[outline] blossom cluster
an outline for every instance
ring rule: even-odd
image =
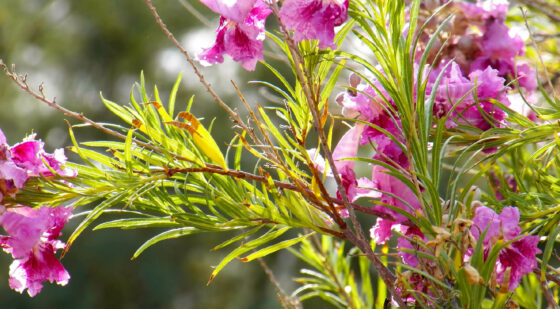
[[[487,0],[474,3],[463,1],[436,0],[423,2],[422,7],[425,13],[420,16],[428,16],[432,13],[441,5],[446,4],[444,12],[456,15],[453,20],[449,22],[437,38],[432,48],[428,51],[429,57],[436,67],[445,64],[451,59],[458,64],[465,77],[476,71],[483,71],[490,67],[497,71],[497,75],[505,79],[508,85],[516,79],[519,85],[529,91],[535,90],[537,86],[534,70],[526,63],[517,60],[516,57],[525,55],[525,45],[522,38],[513,32],[505,23],[509,4],[507,0]],[[449,14],[441,14],[434,17],[427,25],[421,35],[422,39],[420,44],[425,44],[440,25],[442,21],[438,16],[445,16]],[[421,55],[427,47],[423,46],[417,55]]]
[[[52,154],[44,152],[44,143],[32,135],[22,142],[11,147],[7,143],[5,136],[0,129],[0,224],[8,235],[0,235],[0,245],[5,252],[12,255],[15,260],[10,267],[9,286],[20,293],[27,289],[28,294],[33,297],[42,290],[42,281],[56,282],[60,285],[67,285],[70,276],[59,260],[54,256],[57,250],[64,248],[65,244],[57,239],[61,234],[61,230],[72,214],[72,207],[61,206],[54,208],[44,206],[37,209],[14,204],[13,199],[20,188],[21,190],[30,177],[52,177],[56,174],[67,177],[73,177],[77,175],[75,170],[63,167],[66,161],[63,149],[58,149]]]
[[[510,105],[509,92],[516,87],[512,81],[516,80],[519,86],[531,91],[536,88],[535,72],[526,64],[517,65],[515,57],[524,54],[524,43],[518,36],[510,35],[510,29],[505,24],[505,17],[508,7],[507,1],[488,0],[475,3],[455,2],[449,6],[459,15],[448,28],[448,46],[441,51],[437,59],[433,56],[425,70],[426,100],[434,96],[433,113],[434,117],[445,120],[446,129],[480,132],[505,126],[506,115],[496,102],[506,106]],[[403,181],[402,175],[411,175],[409,157],[406,152],[405,137],[396,104],[376,80],[362,81],[357,75],[350,75],[350,88],[338,96],[336,101],[342,106],[344,116],[361,120],[338,142],[333,154],[343,184],[351,201],[366,196],[377,198],[373,209],[381,215],[371,230],[371,236],[376,243],[385,243],[396,230],[401,236],[397,245],[404,263],[412,267],[420,267],[417,257],[409,252],[420,250],[411,240],[429,241],[417,227],[409,226],[406,213],[417,217],[422,215],[422,207],[419,199],[423,190],[421,184]],[[472,217],[471,238],[477,241],[482,231],[489,227],[483,243],[486,254],[500,238],[506,242],[521,237],[501,250],[495,268],[495,274],[498,282],[513,290],[524,275],[532,271],[536,264],[538,237],[520,234],[518,209],[511,207],[505,207],[499,216],[488,207],[478,207]],[[358,147],[372,144],[375,151],[371,177],[356,178],[352,158],[357,157]],[[418,291],[427,286],[417,278]],[[448,1],[428,1],[427,3],[441,2],[438,6]],[[430,263],[424,260],[423,267],[429,267]],[[426,2],[422,7],[428,10]],[[421,45],[418,55],[423,52]],[[508,280],[503,279],[506,272]],[[465,258],[468,264],[468,253]]]
[[[267,18],[272,12],[271,6],[277,5],[275,0],[252,0],[238,1],[216,0],[201,0],[201,2],[213,11],[221,15],[215,43],[212,47],[204,49],[202,53],[198,56],[198,60],[204,65],[210,65],[223,62],[223,55],[227,54],[235,61],[241,62],[245,69],[251,71],[255,69],[257,61],[263,60],[263,41],[265,37],[265,23]],[[333,42],[335,34],[334,28],[345,22],[347,18],[348,0],[285,0],[279,11],[279,18],[282,25],[288,30],[293,30],[293,39],[297,42],[305,40],[319,40],[319,48],[336,47]]]

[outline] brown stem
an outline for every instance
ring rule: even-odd
[[[541,288],[542,291],[548,303],[548,308],[554,309],[555,308],[560,308],[554,297],[550,292],[547,286],[546,285],[546,281],[543,281],[539,280]]]
[[[257,258],[258,261],[271,282],[272,282],[278,293],[278,296],[282,306],[285,308],[301,309],[302,307],[298,300],[291,297],[283,290],[272,271],[267,265],[262,258]]]
[[[306,97],[306,101],[312,114],[313,122],[313,126],[317,133],[318,133],[322,148],[324,149],[325,155],[331,166],[338,189],[343,198],[344,204],[349,210],[350,216],[354,224],[355,214],[353,217],[353,210],[348,205],[348,199],[337,170],[329,148],[327,140],[320,124],[320,117],[317,108],[318,98],[313,95],[313,87],[311,79],[308,72],[302,69],[305,67],[305,63],[296,44],[289,35],[287,30],[280,20],[281,19],[277,18],[283,35],[287,43],[294,62],[294,68],[303,90]],[[324,197],[328,196],[326,189],[323,184],[315,168],[311,168],[320,190],[320,191]],[[346,225],[332,205],[329,205],[336,219],[336,223],[344,229]],[[279,11],[278,4],[272,1],[271,8],[275,16],[279,17]]]
[[[38,91],[34,91],[27,82],[27,75],[21,75],[15,72],[15,68],[13,65],[11,71],[4,62],[0,58],[0,65],[3,69],[6,75],[23,90],[48,106],[61,112],[66,116],[71,117],[89,125],[109,135],[125,140],[126,136],[120,133],[110,129],[88,118],[81,113],[77,113],[62,106],[57,103],[55,97],[51,100],[47,99],[44,90],[42,83],[39,87]],[[158,147],[145,142],[140,141],[133,138],[133,142],[141,146],[159,153],[163,153],[163,151]],[[192,161],[187,158],[176,154],[172,154],[176,158],[185,161]]]
[[[319,104],[319,89],[315,91],[315,87],[309,73],[306,69],[305,62],[296,43],[292,39],[279,17],[279,10],[277,2],[272,2],[270,6],[278,22],[284,39],[287,43],[294,63],[294,67],[296,74],[306,98],[307,103],[312,115],[314,128],[317,133],[326,158],[330,166],[334,176],[338,191],[342,198],[343,204],[348,211],[350,220],[357,235],[349,229],[343,229],[347,238],[365,253],[372,262],[398,304],[402,308],[408,308],[402,300],[400,296],[396,292],[394,285],[395,277],[382,263],[372,250],[370,245],[356,216],[354,209],[351,205],[336,166],[326,137],[322,127],[318,108]],[[319,184],[321,189],[322,182],[318,175],[314,174]]]
[[[207,81],[205,77],[196,64],[195,60],[190,55],[186,49],[176,40],[174,36],[169,30],[157,12],[157,11],[153,5],[151,0],[143,0],[149,8],[156,21],[156,22],[168,38],[178,49],[185,57],[187,61],[193,69],[194,73],[195,73],[206,90],[221,107],[226,110],[236,124],[243,128],[243,130],[250,131],[249,129],[236,112],[233,110],[220,98]]]
[[[560,7],[552,5],[543,1],[535,0],[518,0],[518,1],[535,10],[545,15],[549,18],[554,22],[560,22]]]
[[[164,170],[152,170],[151,173],[165,173],[171,176],[176,173],[205,173],[218,174],[228,176],[235,178],[256,181],[264,183],[268,183],[268,179],[264,176],[257,175],[239,170],[225,170],[218,166],[209,164],[205,167],[181,168],[176,168]],[[305,195],[307,197],[314,194],[312,190],[307,188],[303,188],[300,186],[275,180],[272,181],[277,188],[298,192]],[[371,208],[365,207],[354,203],[350,203],[350,206],[357,211],[394,221],[393,217],[382,212],[377,211]],[[330,202],[341,205],[344,204],[342,200],[329,196],[328,198]],[[324,211],[324,205],[315,199],[310,199],[310,201]],[[407,221],[400,224],[411,226],[413,226],[412,222]],[[339,234],[337,238],[345,238],[344,234]]]
[[[543,59],[542,58],[540,51],[537,45],[536,44],[534,37],[533,32],[530,26],[529,26],[525,10],[521,7],[520,8],[524,21],[526,27],[528,31],[531,38],[531,45],[532,43],[534,49],[537,51],[537,55],[542,67],[549,86],[551,90],[554,97],[555,98],[559,98],[552,84],[551,77],[550,79],[549,73]],[[560,18],[559,21],[560,23]]]

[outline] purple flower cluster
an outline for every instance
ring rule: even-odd
[[[522,277],[527,274],[537,267],[536,255],[542,252],[537,247],[539,240],[539,236],[522,235],[519,225],[520,214],[518,209],[514,207],[505,207],[499,215],[493,210],[484,206],[476,207],[471,227],[467,232],[470,238],[475,241],[479,241],[482,234],[486,231],[483,241],[484,258],[486,259],[490,251],[497,243],[500,239],[504,244],[508,243],[504,248],[500,250],[498,256],[494,269],[496,282],[501,285],[506,285],[509,290],[514,290],[519,284]],[[420,264],[417,256],[401,250],[400,254],[404,263],[415,268]],[[408,238],[417,237],[424,241],[426,240],[425,236],[416,228],[405,227],[400,229],[401,233]],[[409,240],[403,236],[398,239],[398,247],[401,249],[407,249],[420,250],[416,245],[416,249]],[[464,260],[465,263],[469,263],[474,249],[472,247],[467,250]],[[428,260],[422,262],[426,264],[432,263]],[[469,245],[474,246],[474,243]]]
[[[515,289],[524,275],[529,273],[537,267],[536,254],[542,253],[537,247],[539,240],[538,236],[521,235],[521,229],[519,225],[520,214],[517,208],[511,207],[505,207],[499,215],[490,208],[483,206],[476,208],[473,220],[474,224],[471,228],[471,232],[475,239],[479,240],[484,231],[487,230],[483,240],[485,254],[486,256],[499,239],[503,240],[505,243],[513,241],[500,251],[494,270],[496,274],[496,279],[499,284],[508,284],[509,291]],[[504,282],[507,272],[509,272],[509,282]]]
[[[5,197],[9,196],[14,197],[17,191],[23,187],[29,177],[35,177],[40,176],[49,177],[54,176],[53,171],[62,176],[69,177],[73,177],[77,174],[75,170],[62,168],[67,159],[64,154],[63,149],[58,149],[52,154],[44,152],[44,143],[39,140],[35,140],[35,133],[22,142],[11,147],[7,143],[6,138],[0,129],[0,204]]]
[[[447,63],[451,58],[458,64],[465,77],[476,71],[483,71],[490,67],[497,71],[497,75],[505,79],[507,84],[516,79],[520,86],[529,91],[536,89],[537,85],[534,71],[528,64],[517,61],[516,57],[524,55],[525,51],[525,45],[522,39],[517,35],[512,34],[511,30],[505,23],[506,16],[509,4],[507,0],[487,0],[474,3],[465,1],[455,2],[446,6],[449,12],[455,14],[455,18],[447,27],[448,31],[441,34],[442,38],[447,39],[447,43],[444,47],[442,42],[436,42],[435,46],[429,51],[432,60],[439,51],[438,61],[433,65],[437,66]],[[433,30],[439,26],[437,17],[425,28],[425,32],[421,34],[427,38]],[[424,3],[424,7],[430,14],[436,7],[427,7]],[[448,0],[439,0],[442,4]],[[431,1],[433,5],[439,1]],[[417,54],[422,55],[423,50]]]
[[[516,65],[516,57],[524,54],[524,44],[520,38],[510,34],[510,30],[504,23],[508,6],[507,1],[488,1],[474,3],[460,2],[450,5],[458,14],[448,34],[450,44],[426,70],[426,100],[433,96],[435,100],[433,112],[436,118],[447,117],[445,124],[449,130],[473,129],[480,132],[505,125],[506,113],[494,103],[499,102],[506,106],[510,105],[508,94],[514,87],[512,80],[517,79],[519,85],[527,90],[534,90],[536,86],[535,74],[527,64]],[[378,82],[374,80],[363,82],[355,75],[351,75],[349,90],[340,94],[336,100],[342,107],[344,115],[370,124],[356,124],[338,143],[334,151],[337,167],[345,189],[351,201],[367,195],[376,199],[373,209],[382,214],[369,232],[376,243],[385,243],[396,229],[402,236],[398,241],[399,252],[404,263],[414,267],[419,265],[417,257],[408,251],[421,250],[409,240],[416,239],[423,242],[428,240],[418,228],[401,225],[408,220],[403,211],[415,216],[423,215],[419,197],[423,189],[420,184],[412,189],[387,169],[387,164],[405,175],[410,166],[409,157],[404,148],[404,135],[396,105]],[[525,235],[507,246],[500,253],[495,271],[498,283],[505,284],[504,277],[509,277],[508,287],[512,289],[517,286],[522,276],[530,272],[536,265],[536,260],[538,237]],[[519,210],[507,206],[499,216],[487,207],[478,207],[473,220],[472,237],[477,240],[481,231],[490,226],[484,241],[485,252],[489,251],[499,238],[506,242],[520,236]],[[375,152],[373,159],[382,163],[373,165],[371,178],[356,179],[352,158],[357,156],[358,148],[367,144],[373,145]],[[441,76],[440,83],[436,84],[437,76]],[[429,265],[429,261],[424,261],[422,265]],[[479,32],[473,30],[475,25]]]
[[[435,116],[439,118],[447,116],[446,126],[449,128],[454,128],[460,125],[470,126],[485,131],[493,127],[503,127],[503,121],[505,117],[505,113],[493,103],[494,100],[499,102],[506,106],[511,105],[505,92],[512,89],[504,85],[505,79],[499,76],[499,72],[489,66],[482,70],[476,70],[470,73],[468,78],[462,75],[459,65],[455,62],[451,62],[447,68],[439,84],[436,89],[434,83],[439,70],[434,70],[430,76],[427,93],[435,92],[434,112]]]
[[[197,58],[204,65],[210,65],[223,62],[223,54],[229,54],[234,61],[241,62],[244,68],[249,71],[255,70],[256,62],[263,59],[263,41],[265,37],[265,19],[273,12],[263,0],[201,0],[201,2],[216,13],[221,15],[216,40],[213,46],[204,50]],[[293,38],[297,42],[304,40],[319,40],[319,48],[325,48],[330,47],[335,49],[334,38],[334,27],[342,24],[347,18],[348,0],[285,0],[280,10],[279,17],[281,22],[287,30],[294,30]]]
[[[6,206],[12,202],[8,198],[14,198],[18,190],[22,188],[30,177],[52,177],[55,173],[61,176],[76,177],[76,171],[72,169],[62,168],[66,161],[63,149],[58,149],[52,154],[44,152],[44,142],[35,139],[35,134],[17,145],[10,147],[0,129],[0,224],[6,232],[8,236],[0,236],[0,245],[6,253],[11,254],[15,260],[10,267],[10,275],[9,284],[11,288],[21,293],[27,289],[28,294],[33,297],[41,290],[43,281],[55,281],[61,285],[66,285],[70,277],[58,259],[54,255],[58,249],[64,248],[64,243],[57,239],[61,234],[61,230],[71,215],[72,207],[66,207],[60,206],[55,208],[43,207],[36,209],[15,205]]]
[[[335,36],[334,27],[339,26],[346,21],[347,17],[348,4],[348,0],[285,0],[280,11],[280,19],[287,29],[294,31],[294,40],[298,42],[305,40],[319,40],[319,48],[328,48],[326,47],[337,48],[333,41]]]

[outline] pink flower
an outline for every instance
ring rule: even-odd
[[[334,27],[340,25],[345,22],[347,18],[348,0],[285,0],[280,10],[280,20],[288,30],[294,30],[294,41],[299,42],[305,40],[319,40],[319,48],[323,49],[328,47],[337,48],[333,41],[335,36]]]
[[[218,10],[225,14],[220,19],[220,24],[217,30],[217,35],[215,43],[212,47],[205,49],[197,57],[201,64],[206,65],[210,65],[223,62],[223,54],[227,54],[231,56],[234,61],[242,62],[242,66],[249,71],[254,71],[257,61],[264,59],[262,54],[263,50],[262,42],[265,37],[265,21],[271,11],[262,1],[257,1],[249,12],[247,16],[241,14],[246,10],[246,3],[236,8],[237,14],[226,10]],[[205,1],[211,3],[218,3],[215,1]],[[256,1],[248,1],[253,3]]]
[[[0,203],[5,196],[14,196],[18,189],[23,187],[28,178],[26,170],[16,165],[12,159],[12,154],[8,145],[5,136],[0,128]]]
[[[451,112],[446,123],[447,128],[453,128],[460,124],[475,127],[483,131],[487,130],[494,126],[500,127],[504,124],[502,122],[505,117],[505,113],[491,102],[492,99],[499,101],[506,106],[510,104],[505,91],[510,89],[504,85],[505,79],[499,76],[498,71],[488,66],[484,71],[476,70],[469,74],[469,78],[464,77],[458,65],[453,61],[445,72],[441,81],[436,90],[436,99],[434,105],[434,112],[436,116],[441,117]],[[432,75],[440,73],[435,71]]]
[[[425,251],[418,246],[412,243],[405,237],[407,237],[412,239],[416,237],[422,239],[420,240],[425,241],[426,239],[422,232],[418,228],[399,225],[398,229],[404,236],[399,238],[397,241],[397,246],[400,255],[404,264],[408,265],[412,267],[417,267],[419,262],[417,255],[410,251]],[[411,250],[408,252],[400,249]]]
[[[350,85],[353,89],[340,93],[337,97],[335,101],[343,107],[343,116],[350,118],[354,118],[358,117],[362,120],[367,120],[375,118],[379,116],[379,114],[384,112],[383,106],[376,102],[383,102],[382,98],[375,91],[372,86],[360,82],[360,78],[353,73],[350,77]],[[375,86],[382,89],[381,85],[379,84]],[[383,94],[387,97],[386,93]]]
[[[382,244],[389,240],[392,235],[392,230],[395,225],[398,225],[394,221],[386,219],[380,218],[378,216],[376,223],[370,230],[370,237],[378,244]]]
[[[347,131],[344,135],[339,142],[332,153],[333,159],[338,170],[342,169],[345,167],[352,169],[354,168],[354,160],[348,160],[346,159],[356,158],[358,150],[358,142],[362,133],[364,129],[364,124],[358,124]]]
[[[54,255],[58,249],[64,248],[64,243],[57,239],[61,234],[61,230],[71,215],[72,207],[59,206],[55,208],[43,207],[36,209],[25,207],[9,209],[0,216],[0,223],[9,235],[0,237],[0,246],[15,259],[10,268],[10,276],[9,283],[11,288],[21,293],[26,289],[31,298],[41,291],[43,281],[56,282],[60,285],[67,285],[70,276],[58,259]]]
[[[206,6],[216,13],[228,19],[239,23],[243,23],[255,5],[258,0],[199,0]]]
[[[381,193],[380,201],[384,204],[393,206],[399,208],[404,211],[413,214],[417,211],[421,211],[422,207],[415,193],[410,188],[397,178],[387,173],[389,171],[379,165],[375,165],[373,169],[372,180],[376,189]],[[373,207],[373,209],[384,213],[393,217],[396,223],[407,221],[407,218],[402,214],[383,205],[378,205]]]
[[[541,253],[537,246],[539,241],[539,237],[527,235],[503,248],[500,252],[494,269],[498,283],[503,284],[504,276],[507,270],[510,269],[509,290],[514,290],[518,285],[522,277],[530,272],[537,267],[536,254]],[[519,220],[520,214],[517,208],[511,207],[505,207],[499,216],[490,208],[482,206],[477,208],[473,220],[474,224],[471,228],[471,232],[478,241],[483,231],[487,229],[483,242],[484,248],[486,254],[494,246],[498,239],[503,239],[506,243],[522,235],[519,225]]]
[[[505,19],[507,12],[509,4],[508,0],[487,0],[483,1],[477,1],[477,3],[471,3],[464,1],[460,2],[460,6],[463,12],[469,17],[481,17],[485,19],[492,18],[498,19],[502,21]]]
[[[61,176],[72,177],[76,177],[76,171],[72,169],[63,169],[62,166],[66,163],[67,159],[63,149],[56,149],[53,154],[46,153],[44,150],[44,143],[40,140],[35,140],[35,134],[33,134],[24,141],[16,145],[11,148],[13,162],[18,166],[27,170],[29,176],[41,176],[50,177],[54,176],[51,169]],[[48,166],[45,165],[46,162]]]

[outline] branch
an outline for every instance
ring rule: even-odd
[[[151,0],[143,0],[149,8],[156,21],[156,22],[168,38],[179,50],[185,57],[187,61],[193,69],[194,72],[198,77],[201,83],[205,88],[206,90],[221,107],[229,113],[235,123],[241,127],[246,131],[250,131],[249,129],[241,119],[238,114],[227,105],[216,93],[213,89],[197,66],[195,61],[193,57],[191,57],[187,50],[178,42],[174,36],[169,30],[166,25],[161,18],[153,5]]]
[[[319,98],[313,95],[314,89],[310,75],[306,68],[303,57],[300,52],[298,47],[289,34],[279,17],[279,10],[277,2],[272,2],[271,7],[280,27],[283,36],[288,45],[291,54],[294,61],[294,68],[307,100],[306,100],[313,117],[313,126],[317,133],[326,158],[330,165],[336,182],[338,191],[341,195],[343,204],[348,211],[350,219],[357,234],[356,236],[351,230],[345,229],[345,236],[359,248],[371,260],[388,288],[398,304],[402,308],[407,308],[394,286],[395,277],[374,253],[363,231],[349,200],[345,189],[342,183],[325,135],[322,127],[318,109]],[[319,188],[322,189],[322,183],[316,172],[314,174],[320,184]],[[319,95],[319,89],[317,89],[317,95]]]
[[[68,109],[60,105],[56,102],[56,98],[49,100],[44,93],[44,88],[43,84],[39,85],[38,91],[34,91],[29,85],[27,81],[27,75],[20,75],[15,71],[15,67],[13,64],[11,71],[8,67],[0,58],[0,65],[8,77],[23,90],[48,106],[61,112],[66,116],[76,119],[83,123],[85,123],[105,133],[123,140],[126,140],[126,136],[116,131],[110,129],[88,118],[81,113],[78,113]],[[163,153],[163,151],[158,147],[148,143],[133,139],[134,143],[141,146],[159,153]],[[176,154],[172,154],[173,157],[184,161],[193,162],[187,158]]]
[[[256,181],[263,183],[268,183],[268,179],[264,176],[257,175],[239,170],[225,170],[218,166],[209,164],[205,167],[181,168],[177,168],[162,170],[152,170],[151,173],[166,173],[169,177],[176,173],[203,173],[218,174],[240,179]],[[301,187],[296,185],[275,180],[273,180],[274,185],[279,188],[296,192],[306,195],[312,195],[315,193],[310,189]],[[395,220],[393,217],[385,213],[377,211],[371,208],[365,207],[354,203],[350,203],[350,206],[357,211],[390,220]],[[344,201],[330,196],[328,198],[332,203],[342,205]],[[310,201],[322,210],[324,209],[324,205],[319,203],[315,198],[315,201]],[[401,224],[409,226],[414,226],[412,222],[408,221],[401,223]],[[345,236],[339,233],[338,238],[345,238]]]
[[[529,33],[531,39],[531,43],[533,47],[537,52],[537,55],[540,63],[543,68],[543,70],[549,86],[551,90],[554,97],[558,99],[559,98],[552,83],[549,73],[543,59],[542,58],[540,51],[537,45],[536,44],[534,37],[533,32],[528,22],[525,10],[521,7],[520,8],[525,25]],[[560,19],[559,17],[559,21],[560,23]]]
[[[550,4],[543,1],[535,0],[518,0],[518,1],[531,8],[545,15],[552,20],[552,21],[557,23],[560,22],[560,7],[554,6]]]
[[[272,271],[266,264],[262,258],[258,258],[258,260],[265,273],[273,284],[277,290],[279,299],[283,308],[287,309],[288,308],[299,309],[303,308],[297,298],[293,298],[286,294],[287,293],[283,290],[278,281],[275,277]]]

